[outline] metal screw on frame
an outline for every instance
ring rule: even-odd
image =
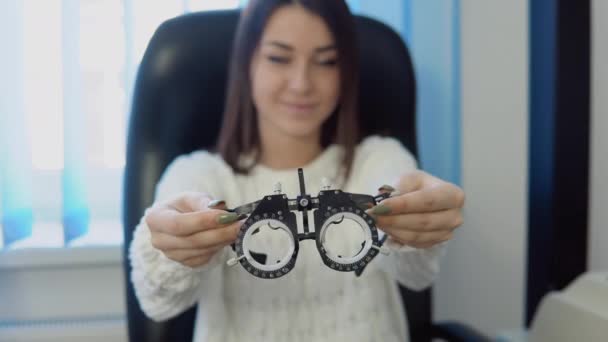
[[[331,188],[331,183],[329,179],[325,177],[324,176],[321,180],[321,185],[322,183],[321,189],[324,190],[330,190]]]
[[[282,184],[280,182],[276,182],[274,185],[274,194],[281,194],[282,192]]]

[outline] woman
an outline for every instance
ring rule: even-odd
[[[199,303],[195,341],[405,341],[408,335],[397,287],[397,281],[413,290],[430,286],[438,271],[438,260],[453,232],[462,222],[463,192],[458,187],[418,170],[411,154],[396,139],[374,136],[361,140],[357,123],[357,54],[353,20],[343,0],[251,0],[241,17],[234,45],[225,113],[216,152],[200,151],[177,158],[167,169],[157,187],[155,204],[148,209],[136,230],[130,249],[134,287],[143,310],[153,320],[166,320]],[[381,183],[379,192],[396,190],[396,195],[369,210],[382,230],[389,236],[386,245],[392,253],[376,257],[359,279],[351,273],[337,272],[323,265],[313,242],[302,241],[295,269],[277,280],[257,279],[240,267],[228,267],[225,262],[234,255],[230,247],[243,223],[238,216],[224,210],[257,200],[273,191],[273,186],[278,180],[289,198],[295,198],[299,190],[296,170],[304,168],[309,194],[320,188],[322,178],[329,178],[335,186],[349,192],[373,194]],[[280,248],[279,242],[269,237],[265,245]]]

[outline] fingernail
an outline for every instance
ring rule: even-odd
[[[389,185],[384,184],[377,190],[380,192],[391,192],[395,190],[395,188]]]
[[[238,219],[238,215],[235,213],[229,213],[225,214],[222,214],[217,217],[217,222],[220,224],[226,224],[234,222]]]
[[[223,200],[216,199],[211,201],[210,201],[207,206],[209,208],[210,208],[225,204],[225,201]]]
[[[372,214],[379,215],[384,215],[390,213],[391,209],[387,206],[382,204],[379,204],[372,209]]]

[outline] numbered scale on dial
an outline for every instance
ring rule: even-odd
[[[275,185],[274,194],[266,196],[258,201],[228,210],[236,213],[245,220],[232,247],[237,256],[227,261],[230,266],[240,263],[246,271],[259,278],[272,279],[281,277],[293,270],[296,264],[300,240],[315,240],[317,249],[325,265],[337,271],[352,272],[359,276],[378,253],[388,254],[388,249],[382,246],[386,238],[379,239],[379,233],[372,216],[368,215],[365,211],[391,195],[387,192],[377,196],[350,193],[332,189],[325,179],[323,187],[316,198],[306,194],[303,170],[298,168],[300,195],[295,199],[290,199],[282,192],[280,183]],[[297,211],[302,214],[302,233],[298,233]],[[308,211],[313,211],[314,222],[309,226]]]

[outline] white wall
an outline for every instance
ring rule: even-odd
[[[462,184],[467,196],[464,214],[465,222],[450,245],[435,292],[434,317],[439,320],[451,319],[468,323],[491,336],[505,330],[522,328],[524,320],[526,241],[527,237],[528,97],[528,0],[492,1],[462,0],[460,17],[461,27],[462,159]]]
[[[606,37],[608,33],[608,2],[604,0],[592,0],[592,70],[591,78],[592,82],[591,155],[590,193],[590,244],[589,265],[591,270],[608,270],[608,183],[605,179],[608,175],[608,67],[608,41]]]

